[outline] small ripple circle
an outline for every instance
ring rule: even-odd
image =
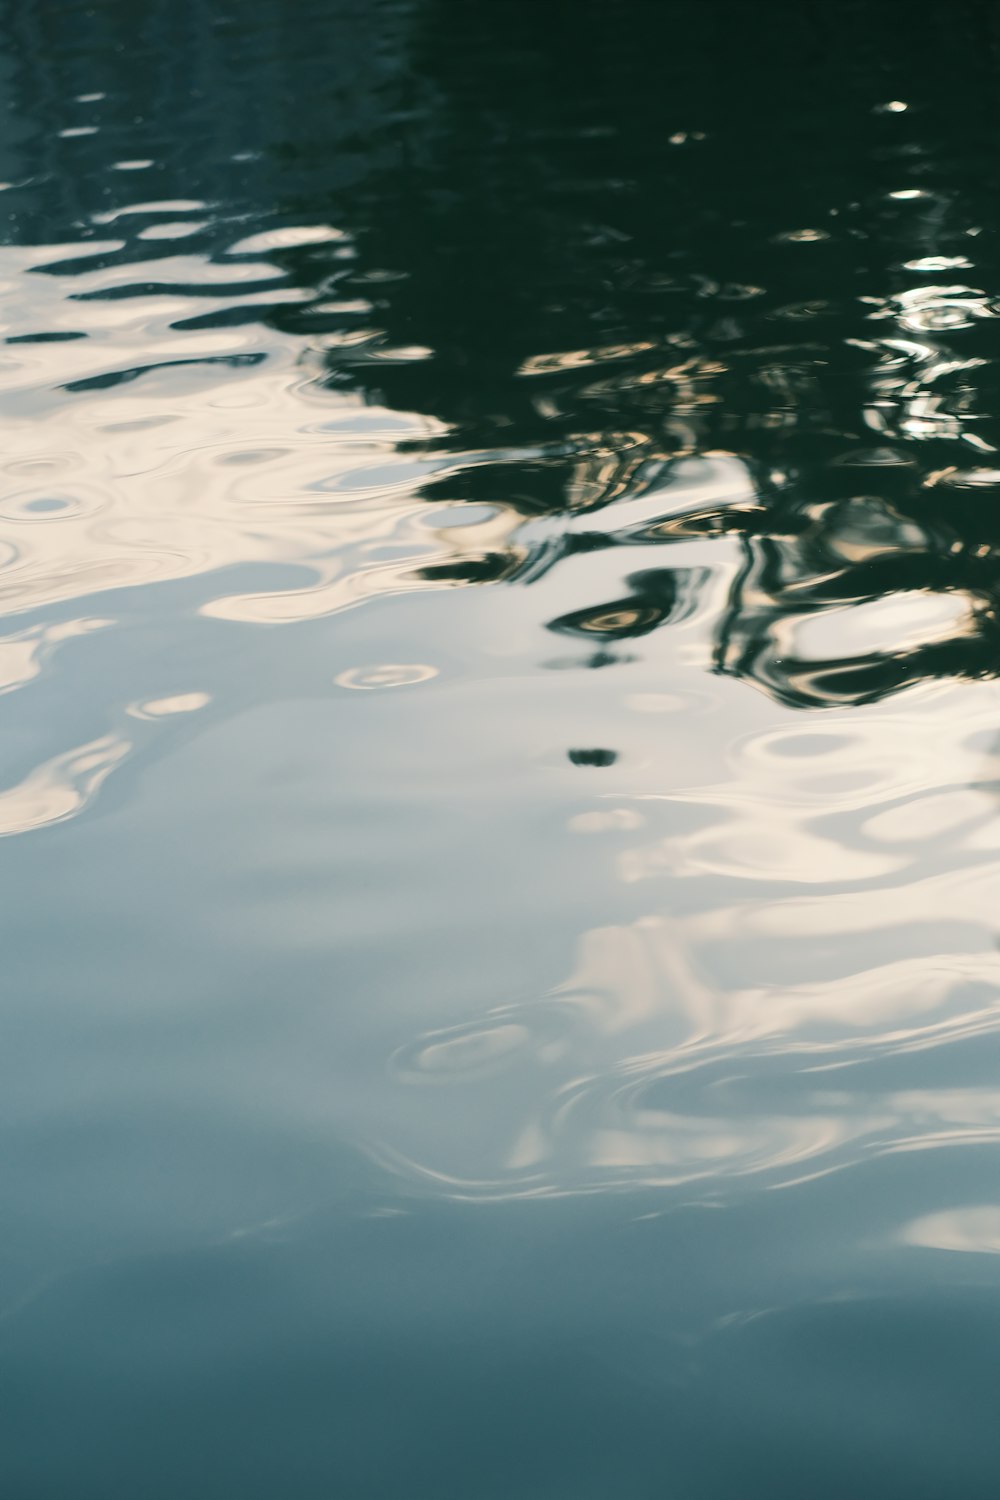
[[[437,675],[437,668],[428,665],[391,663],[364,666],[348,669],[338,675],[335,680],[338,685],[345,688],[371,690],[409,686],[429,680]]]

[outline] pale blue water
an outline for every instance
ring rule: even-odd
[[[89,4],[0,2],[0,414],[0,1202],[0,1497],[10,1500],[895,1500],[994,1500],[999,1462],[1000,1131],[997,887],[1000,828],[998,45],[996,7],[964,0],[943,13],[849,2],[816,14],[777,3],[264,0]]]

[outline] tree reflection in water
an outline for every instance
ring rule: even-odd
[[[621,549],[623,586],[551,621],[551,629],[597,643],[590,665],[612,665],[620,643],[670,624],[707,580],[707,570],[629,565],[630,550],[713,536],[738,539],[744,558],[715,629],[714,669],[749,680],[787,705],[809,708],[871,702],[924,679],[993,676],[997,670],[998,597],[996,300],[987,290],[996,216],[981,187],[996,169],[976,144],[963,164],[950,155],[941,124],[963,71],[937,67],[938,51],[996,31],[988,7],[964,5],[951,40],[925,30],[899,37],[893,15],[865,10],[862,29],[778,7],[782,28],[762,26],[758,8],[677,5],[633,10],[642,27],[613,26],[605,8],[581,6],[572,29],[542,22],[524,6],[504,6],[503,44],[473,69],[499,16],[490,5],[437,44],[445,12],[429,6],[420,35],[440,87],[395,221],[380,190],[359,243],[368,257],[399,272],[381,288],[375,343],[327,351],[327,379],[349,371],[394,406],[428,411],[447,422],[457,465],[425,495],[499,505],[513,523],[496,545],[423,571],[428,581],[532,583],[575,552]],[[817,148],[814,180],[796,191],[812,222],[789,225],[779,145],[788,122]],[[880,45],[909,49],[916,99],[881,103]],[[684,28],[684,57],[703,50],[712,72],[688,77],[671,67],[670,26]],[[841,77],[853,126],[827,136],[829,78]],[[964,96],[987,141],[998,134],[993,102]],[[392,363],[392,348],[414,343],[432,352],[426,364]],[[556,129],[548,113],[557,69],[559,118],[577,117],[577,130]],[[694,481],[695,505],[684,508],[682,491]],[[828,61],[850,46],[842,73]],[[373,376],[380,346],[388,362]]]
[[[85,297],[146,295],[176,243],[156,240],[117,157],[152,161],[149,200],[196,204],[185,254],[249,267],[260,231],[281,284],[247,282],[245,301],[178,323],[187,332],[259,322],[300,343],[303,381],[433,419],[429,437],[395,445],[424,467],[423,500],[489,506],[492,524],[450,533],[440,555],[394,571],[393,586],[529,585],[582,551],[606,553],[608,590],[553,616],[552,629],[592,643],[595,668],[623,659],[622,643],[683,618],[712,572],[669,564],[671,544],[697,536],[736,539],[744,559],[715,625],[714,666],[800,708],[868,702],[927,678],[992,676],[997,668],[998,494],[996,325],[997,117],[994,68],[965,63],[997,53],[996,7],[974,0],[953,4],[948,27],[901,27],[898,9],[851,1],[815,14],[776,0],[771,4],[493,0],[458,9],[447,0],[388,0],[369,8],[301,7],[292,28],[279,0],[262,0],[239,22],[206,0],[134,10],[110,1],[78,18],[95,57],[129,55],[129,70],[94,71],[101,130],[62,131],[79,79],[57,14],[33,0],[1,9],[9,56],[0,73],[11,123],[1,164],[20,244],[109,238],[87,267],[143,262],[142,278]],[[198,63],[197,79],[169,68],[179,46]],[[886,57],[911,97],[887,100]],[[812,164],[788,192],[791,162]],[[963,118],[961,154],[951,120]]]

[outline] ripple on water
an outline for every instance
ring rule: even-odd
[[[437,675],[437,669],[429,665],[417,664],[386,663],[349,669],[339,674],[335,680],[339,686],[353,689],[372,690],[410,686],[427,681]]]
[[[132,747],[128,740],[109,735],[80,746],[53,758],[29,773],[20,783],[0,790],[0,837],[27,834],[73,818],[93,799],[106,779],[128,754]]]
[[[82,493],[76,489],[72,494],[54,492],[45,486],[0,495],[0,519],[10,522],[66,521],[70,519],[87,518],[103,510],[108,504],[108,494],[98,492]]]
[[[614,206],[633,197],[626,178],[561,169],[532,257],[493,289],[499,317],[465,316],[459,268],[481,252],[463,240],[436,297],[420,234],[371,224],[379,191],[284,199],[278,184],[255,212],[210,164],[184,197],[158,145],[107,132],[103,123],[59,124],[67,153],[99,152],[101,188],[50,241],[0,247],[8,317],[0,390],[5,406],[4,492],[0,493],[0,690],[24,689],[26,743],[0,794],[0,834],[29,835],[85,813],[114,769],[153,746],[208,741],[237,708],[284,715],[286,692],[351,721],[363,763],[381,753],[367,714],[332,691],[412,688],[438,677],[442,642],[460,658],[453,721],[447,692],[389,694],[373,716],[408,749],[395,810],[429,851],[416,876],[368,806],[379,877],[406,897],[371,897],[366,920],[389,931],[439,903],[451,936],[497,899],[509,922],[529,866],[537,869],[538,909],[509,924],[530,992],[540,934],[563,946],[537,996],[499,1006],[471,992],[465,1014],[382,1013],[372,1142],[432,1190],[518,1195],[697,1182],[707,1198],[736,1178],[778,1184],[942,1136],[994,1129],[989,1102],[855,1082],[884,1062],[996,1031],[989,883],[998,844],[995,759],[973,735],[994,733],[995,711],[977,681],[996,675],[994,541],[985,501],[998,484],[988,406],[995,293],[957,246],[946,192],[880,182],[877,209],[836,201],[760,203],[715,239],[711,275],[690,255],[686,230],[672,250]],[[100,625],[117,652],[140,638],[173,650],[194,625],[205,659],[151,663],[119,693],[85,638]],[[435,884],[443,819],[420,779],[420,743],[433,744],[426,786],[453,788],[461,834],[449,899]],[[687,124],[662,136],[678,186],[692,188],[717,137]],[[460,236],[415,138],[412,188],[440,211],[441,252]],[[305,771],[293,777],[303,823],[337,819]],[[254,690],[206,648],[231,642],[264,674]],[[882,133],[908,105],[867,95],[862,114]],[[77,669],[99,723],[70,733]],[[249,181],[266,155],[232,140],[223,154]],[[892,222],[887,265],[861,223],[870,212]],[[272,862],[294,866],[297,843],[283,822]],[[288,626],[286,672],[273,670],[275,626]],[[466,711],[460,683],[493,686],[498,682]],[[951,679],[969,683],[962,700],[932,695]],[[904,712],[882,701],[919,685]],[[598,125],[585,151],[613,150]],[[315,865],[339,870],[333,839]],[[67,720],[47,710],[66,688]]]
[[[190,1494],[193,1454],[206,1495],[643,1495],[991,1497],[996,1484],[990,1302],[1000,1266],[1000,954],[996,945],[1000,830],[1000,371],[992,114],[998,64],[984,5],[901,24],[894,7],[847,6],[800,20],[789,6],[438,4],[438,0],[59,7],[23,0],[0,7],[3,118],[0,380],[0,823],[3,967],[1,1368],[16,1396],[0,1457],[0,1494],[128,1499],[128,1473],[143,1473],[152,1500]]]
[[[156,699],[149,699],[132,705],[126,710],[131,716],[142,719],[158,719],[169,716],[194,712],[206,706],[210,699],[210,694],[195,691]]]
[[[779,1187],[895,1154],[1000,1139],[996,1091],[926,1089],[926,1055],[1000,1037],[1000,958],[993,943],[990,888],[978,877],[970,835],[999,822],[994,761],[972,721],[994,722],[995,695],[980,688],[978,715],[950,716],[945,705],[831,717],[811,729],[796,721],[753,733],[727,751],[730,780],[688,791],[644,792],[572,815],[570,830],[617,835],[612,857],[624,882],[656,881],[658,904],[634,922],[596,928],[581,937],[574,971],[550,993],[413,1039],[394,1054],[397,1080],[448,1084],[386,1105],[403,1127],[370,1143],[372,1151],[416,1191],[496,1198],[657,1187],[712,1201],[757,1184]],[[689,831],[673,812],[701,806],[707,815]],[[459,1117],[475,1123],[468,1135],[453,1129]],[[651,767],[633,774],[641,782],[657,775]],[[684,915],[663,914],[682,901]]]

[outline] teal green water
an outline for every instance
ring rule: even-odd
[[[1000,685],[1000,24],[996,7],[650,0],[170,0],[0,0],[0,711],[0,1496],[22,1500],[995,1500],[1000,1462]]]

